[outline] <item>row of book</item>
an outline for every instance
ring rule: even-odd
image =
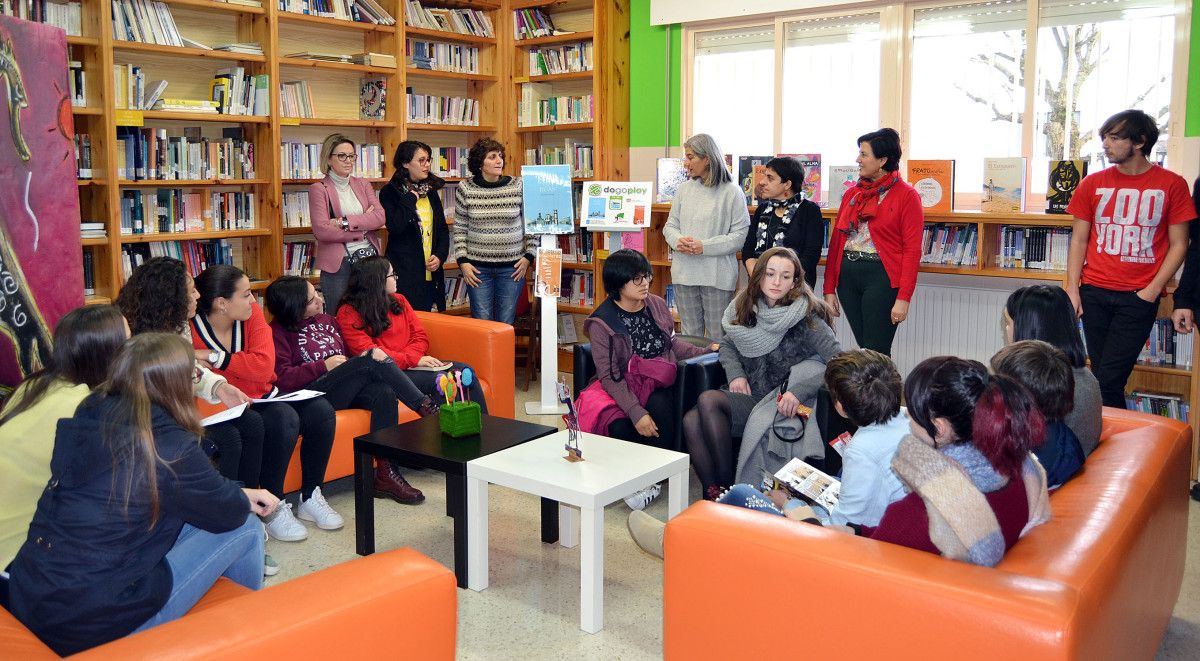
[[[280,146],[282,179],[322,179],[325,175],[323,169],[324,163],[321,159],[321,143],[304,143],[297,141],[283,141]],[[367,178],[381,178],[383,174],[383,154],[381,145],[376,143],[355,144],[356,160],[352,176]]]
[[[453,276],[447,275],[445,278],[445,301],[447,309],[459,308],[469,304],[469,299],[467,291],[467,285],[461,276]]]
[[[124,180],[170,180],[255,179],[254,145],[243,139],[241,127],[225,127],[221,139],[203,137],[199,127],[184,128],[184,136],[168,136],[165,128],[117,126],[117,147],[118,177]]]
[[[593,45],[591,41],[581,41],[577,43],[554,46],[547,46],[530,49],[528,56],[528,72],[530,76],[545,75],[593,71]]]
[[[112,0],[112,31],[113,39],[153,44],[181,47],[186,45],[176,25],[170,9],[166,3],[152,0]]]
[[[923,231],[921,263],[926,264],[950,266],[969,266],[977,264],[977,225],[948,225],[940,224],[926,224]]]
[[[1182,396],[1168,393],[1149,391],[1133,391],[1126,394],[1126,404],[1128,409],[1163,416],[1188,423],[1190,419],[1190,405]]]
[[[564,269],[562,273],[560,295],[557,302],[562,305],[571,305],[585,307],[590,307],[595,304],[594,293],[594,276],[591,272],[568,269]]]
[[[594,249],[595,233],[584,229],[580,229],[573,233],[558,235],[559,248],[562,252],[562,262],[567,263],[591,263],[594,258]]]
[[[490,17],[483,11],[472,9],[453,9],[426,7],[416,0],[409,0],[405,4],[405,25],[418,28],[486,37],[495,37],[493,25]]]
[[[95,283],[95,279],[94,256],[92,251],[85,248],[82,252],[82,262],[84,286],[84,296],[92,296],[96,294]]]
[[[279,10],[287,12],[366,23],[385,25],[393,25],[397,22],[387,11],[374,0],[279,0],[278,5]]]
[[[70,36],[82,36],[82,15],[80,2],[55,2],[47,0],[7,0],[0,3],[0,15],[10,16],[30,21],[43,23],[61,28]]]
[[[309,210],[309,196],[308,191],[284,191],[282,202],[282,214],[283,228],[311,227],[311,218]]]
[[[315,274],[314,271],[316,251],[316,242],[312,240],[297,240],[295,241],[285,241],[282,246],[283,264],[283,275],[307,277]]]
[[[468,165],[469,149],[464,147],[430,147],[434,151],[431,155],[431,172],[441,177],[470,177],[471,175]]]
[[[113,64],[113,74],[116,94],[115,107],[119,109],[180,111],[198,113],[266,116],[269,111],[269,74],[248,75],[243,67],[237,66],[219,69],[209,83],[210,99],[188,99],[163,97],[169,81],[163,79],[147,87],[144,73],[139,65],[127,64]]]
[[[83,107],[87,105],[86,74],[81,61],[73,60],[68,62],[68,84],[72,107]]]
[[[1171,318],[1161,318],[1156,321],[1138,358],[1139,362],[1151,364],[1171,366],[1186,369],[1191,369],[1194,345],[1194,333],[1182,334],[1175,331]]]
[[[86,133],[76,133],[73,138],[74,148],[76,161],[77,179],[89,180],[93,177],[91,142],[90,135]]]
[[[1002,226],[1000,230],[1000,248],[996,264],[1001,268],[1016,268],[1057,271],[1065,271],[1068,257],[1071,233],[1070,228],[1053,228]]]
[[[514,37],[519,40],[551,36],[558,33],[549,14],[539,8],[513,10],[514,26]]]
[[[254,229],[257,225],[256,194],[237,191],[202,191],[168,188],[150,190],[122,190],[120,200],[120,234],[125,235],[137,235],[163,233],[176,233]]]
[[[150,258],[162,256],[175,258],[184,262],[189,273],[194,277],[212,265],[223,264],[238,266],[242,264],[243,250],[241,238],[226,239],[171,241],[152,242],[135,244],[125,244],[122,248],[122,262],[123,282],[128,280],[134,270]]]
[[[479,48],[467,45],[409,39],[406,43],[406,61],[409,66],[417,69],[466,73],[479,73]]]
[[[555,96],[552,85],[545,83],[526,83],[521,86],[521,98],[518,104],[518,125],[523,127],[573,123],[593,122],[593,98],[592,94]]]
[[[414,123],[471,126],[479,126],[479,103],[476,99],[464,97],[415,94],[410,86],[406,91],[407,121]]]
[[[565,164],[571,166],[572,177],[585,178],[594,177],[594,150],[591,144],[580,143],[570,138],[564,140],[563,147],[552,146],[544,144],[534,148],[525,149],[524,163],[530,165],[546,165]]]
[[[298,118],[316,118],[315,110],[312,100],[312,96],[309,84],[307,80],[287,81],[280,84],[280,110],[283,117]]]

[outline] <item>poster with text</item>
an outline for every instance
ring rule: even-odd
[[[652,182],[620,182],[594,181],[584,185],[584,207],[586,211],[580,225],[592,231],[632,231],[647,228],[649,221],[652,186]]]
[[[526,165],[521,168],[523,192],[525,231],[530,234],[568,234],[574,232],[574,213],[571,187],[572,183],[570,165]]]
[[[84,302],[78,186],[69,182],[77,180],[74,125],[67,74],[67,48],[63,29],[0,15],[0,80],[9,102],[0,105],[5,116],[0,122],[0,239],[0,388],[14,385],[50,360],[52,329],[62,315]]]
[[[562,266],[562,251],[558,249],[543,248],[539,247],[536,254],[536,264],[535,295],[542,298],[550,298],[557,299],[561,294]]]

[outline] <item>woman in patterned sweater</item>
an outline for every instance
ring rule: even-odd
[[[494,139],[483,138],[469,150],[468,167],[474,176],[461,182],[457,187],[453,230],[454,254],[468,288],[472,316],[479,319],[494,320],[510,324],[514,322],[517,301],[523,290],[525,276],[535,257],[537,236],[525,234],[522,210],[522,183],[520,178],[502,175],[506,148]]]

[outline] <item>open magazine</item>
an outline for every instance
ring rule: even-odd
[[[830,511],[837,505],[840,495],[840,481],[798,458],[793,458],[773,475],[766,474],[768,484],[774,481],[774,488],[784,488],[797,497],[806,499]]]

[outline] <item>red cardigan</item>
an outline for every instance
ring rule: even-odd
[[[898,300],[910,301],[915,289],[921,256],[924,219],[920,196],[909,184],[901,180],[885,196],[875,217],[869,221],[871,237],[887,275],[891,286],[899,289]],[[824,294],[836,293],[847,235],[837,228],[849,228],[852,210],[849,202],[856,189],[850,187],[843,196],[834,228],[831,232],[824,279]]]
[[[258,304],[253,304],[251,318],[244,322],[235,322],[232,339],[232,347],[224,347],[217,339],[204,315],[198,312],[191,321],[193,347],[217,352],[219,356],[217,363],[212,367],[212,371],[224,377],[251,398],[260,398],[275,391],[275,350],[272,332]]]
[[[428,353],[429,341],[426,333],[406,299],[401,294],[391,294],[393,298],[400,302],[402,309],[400,314],[388,314],[392,324],[379,337],[371,337],[363,328],[363,320],[357,310],[347,304],[340,305],[336,319],[341,327],[344,341],[351,355],[358,355],[372,348],[379,348],[392,358],[401,369],[407,369],[415,366],[420,359]]]

